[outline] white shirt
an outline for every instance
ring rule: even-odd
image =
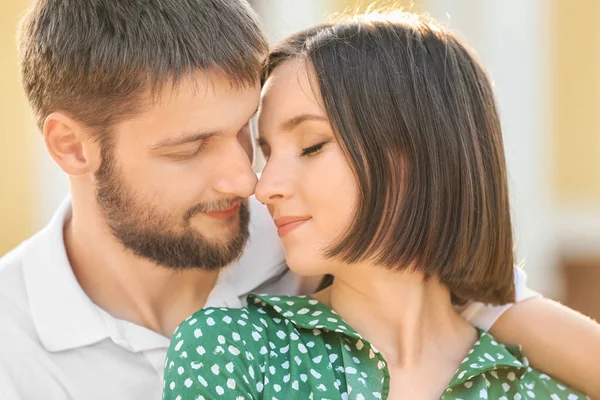
[[[151,400],[161,398],[163,370],[169,339],[146,328],[113,317],[92,302],[79,285],[68,261],[63,239],[63,224],[72,215],[68,198],[59,209],[47,227],[12,251],[0,260],[0,400],[37,400],[42,399],[63,400]],[[243,307],[248,292],[262,292],[280,294],[297,294],[301,292],[300,279],[287,269],[282,248],[270,217],[263,205],[250,198],[250,238],[241,258],[221,273],[207,301],[206,307]],[[463,315],[472,323],[487,330],[507,307],[486,307],[480,304],[472,304],[463,311]],[[516,270],[517,300],[538,295],[526,287],[526,277],[522,271]]]

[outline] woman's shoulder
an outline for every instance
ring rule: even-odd
[[[209,307],[201,309],[197,311],[184,320],[175,330],[171,342],[176,348],[180,342],[190,338],[196,339],[200,339],[204,342],[225,333],[229,334],[236,338],[240,335],[256,330],[256,326],[261,327],[261,330],[268,329],[276,326],[278,323],[268,316],[264,309],[254,305],[250,305],[242,308]]]
[[[303,296],[284,296],[257,294],[250,294],[248,298],[248,306],[241,308],[221,308],[211,307],[201,309],[188,317],[177,327],[172,337],[170,351],[178,352],[189,343],[200,341],[205,344],[213,341],[222,342],[231,339],[235,342],[241,341],[245,342],[245,338],[254,338],[256,342],[259,337],[266,337],[265,332],[277,332],[290,323],[289,317],[295,315],[300,316],[308,314],[308,308],[320,303],[310,298]],[[222,335],[228,335],[227,339]]]
[[[449,399],[462,398],[477,393],[479,398],[516,399],[525,399],[532,398],[580,400],[587,399],[585,395],[572,389],[547,375],[532,368],[527,359],[522,353],[520,346],[509,346],[499,343],[488,333],[481,331],[479,339],[462,363],[442,399]]]

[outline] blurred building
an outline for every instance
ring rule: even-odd
[[[600,320],[600,2],[593,0],[569,1],[549,0],[421,0],[402,3],[407,9],[430,14],[459,34],[477,51],[494,81],[503,125],[511,191],[518,256],[528,272],[531,285],[548,296],[562,301]],[[31,117],[18,80],[15,44],[17,22],[30,0],[4,0],[0,6],[0,120],[3,124],[0,140],[0,254],[5,253],[45,224],[68,189],[66,179],[46,154]],[[320,22],[332,13],[356,6],[367,6],[370,1],[331,0],[252,0],[252,4],[261,15],[270,40],[274,42],[292,32]]]

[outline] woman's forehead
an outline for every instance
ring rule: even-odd
[[[262,92],[259,110],[259,124],[271,124],[292,118],[297,115],[309,113],[326,117],[318,89],[318,85],[312,68],[307,68],[307,63],[300,59],[293,59],[283,63],[275,68],[265,83]]]

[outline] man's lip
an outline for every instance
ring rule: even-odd
[[[311,218],[312,217],[306,216],[286,216],[282,217],[279,217],[274,220],[275,225],[279,228],[288,224],[294,223],[296,222],[305,221]]]
[[[236,202],[230,209],[222,211],[203,213],[210,217],[218,219],[222,219],[227,218],[236,214],[239,210],[241,202]]]

